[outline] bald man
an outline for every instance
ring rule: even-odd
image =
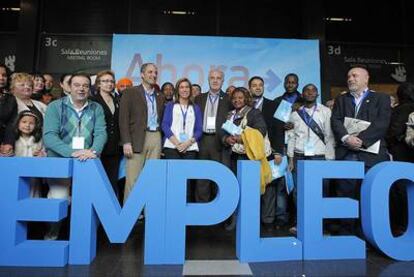
[[[365,163],[365,171],[378,163],[389,159],[386,149],[385,135],[389,126],[391,113],[390,101],[390,97],[386,94],[374,92],[368,88],[369,82],[369,73],[363,66],[357,66],[352,68],[348,71],[347,78],[348,92],[339,96],[335,101],[332,113],[331,121],[331,125],[336,141],[336,146],[335,155],[337,160],[361,161]],[[343,179],[337,181],[337,196],[353,198],[358,200],[360,193],[360,180]],[[367,121],[371,123],[367,129],[357,134],[349,134],[344,125],[344,121],[346,117]],[[360,231],[360,227],[354,219],[348,224],[341,224],[342,228],[340,232],[346,234],[358,234]],[[363,151],[378,142],[379,140],[380,144],[378,153],[372,153]]]

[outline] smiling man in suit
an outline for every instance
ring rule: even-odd
[[[369,80],[369,74],[366,68],[362,66],[355,66],[349,70],[347,76],[348,92],[338,97],[335,101],[331,119],[331,125],[336,141],[336,148],[335,155],[337,160],[364,161],[366,171],[373,166],[378,163],[389,159],[386,150],[385,136],[389,126],[391,113],[390,101],[390,97],[385,94],[374,92],[368,88]],[[361,180],[347,179],[337,181],[337,196],[359,199]],[[345,125],[345,120],[349,120],[354,121],[355,119],[362,120],[370,123],[369,127],[357,133],[349,133]],[[355,225],[355,220],[343,220],[341,233],[356,233],[360,231],[360,226]],[[377,143],[379,143],[379,151],[367,152],[368,148]]]
[[[226,94],[222,89],[222,87],[224,80],[224,73],[219,69],[211,69],[208,75],[209,91],[196,97],[195,102],[201,109],[203,116],[203,135],[200,142],[200,146],[199,159],[206,160],[213,160],[228,165],[225,160],[225,156],[222,152],[222,144],[219,137],[218,132],[225,121],[230,107],[230,103]],[[214,196],[212,192],[212,184],[207,180],[200,180],[196,182],[195,193],[195,202],[209,202]]]
[[[161,137],[160,126],[164,105],[164,98],[157,88],[156,84],[158,72],[155,64],[151,63],[146,63],[141,66],[141,77],[142,81],[141,85],[129,88],[124,91],[120,104],[119,123],[121,139],[124,154],[127,159],[126,166],[126,180],[124,196],[124,203],[125,203],[147,159],[159,159],[161,152]]]

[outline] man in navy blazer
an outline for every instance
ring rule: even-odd
[[[378,163],[389,159],[386,150],[386,146],[385,137],[389,126],[391,114],[390,98],[388,95],[374,92],[368,88],[369,76],[367,69],[362,66],[357,66],[350,69],[347,76],[348,92],[338,97],[335,101],[331,119],[331,125],[336,141],[336,160],[342,160],[361,161],[365,162],[365,169],[367,170]],[[337,196],[359,199],[360,189],[360,180],[343,179],[337,181]],[[367,121],[371,123],[367,129],[357,134],[349,134],[344,125],[344,121],[346,117]],[[349,222],[342,226],[346,228],[341,231],[354,233],[358,230],[354,219],[353,223]],[[380,145],[378,154],[363,151],[378,141],[380,141]]]

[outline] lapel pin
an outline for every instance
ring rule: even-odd
[[[369,103],[370,101],[371,100],[366,100],[366,103]]]

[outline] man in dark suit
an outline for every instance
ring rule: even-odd
[[[162,119],[164,104],[164,98],[156,87],[156,83],[158,71],[156,65],[151,63],[146,63],[141,66],[141,74],[142,84],[136,87],[129,88],[123,92],[120,105],[119,123],[121,139],[124,154],[127,159],[126,168],[126,180],[124,196],[124,204],[133,187],[147,159],[159,159],[161,152],[161,140],[160,123]]]
[[[272,230],[276,218],[277,224],[286,219],[286,198],[276,199],[276,188],[283,189],[284,185],[282,178],[273,180],[270,184],[267,184],[265,192],[261,197],[261,222],[266,231]],[[274,105],[274,101],[268,99],[263,96],[264,92],[264,79],[258,76],[252,76],[248,82],[249,90],[253,99],[253,107],[261,111],[266,123],[267,124],[275,120],[273,116],[275,110]],[[271,130],[267,126],[267,134],[270,134]],[[274,154],[268,158],[275,159]]]
[[[196,97],[195,102],[201,109],[203,116],[203,135],[200,142],[199,158],[203,160],[212,160],[226,164],[228,166],[228,161],[225,160],[225,156],[222,152],[222,143],[219,137],[218,132],[225,121],[230,107],[230,103],[226,94],[222,91],[222,87],[224,80],[224,73],[218,69],[214,69],[209,71],[208,79],[210,88],[208,92],[200,95]],[[212,192],[212,184],[206,180],[198,180],[195,189],[195,198],[196,202],[209,202],[214,196]]]
[[[336,148],[335,155],[337,160],[342,160],[361,161],[365,162],[365,169],[367,170],[378,163],[389,159],[387,154],[385,138],[390,121],[391,114],[390,99],[389,95],[374,92],[368,88],[369,78],[369,73],[363,66],[357,66],[349,70],[347,77],[348,89],[350,90],[336,99],[331,118],[331,125],[336,141]],[[360,185],[360,180],[343,179],[337,181],[337,196],[359,199]],[[345,118],[352,118],[367,121],[371,123],[368,128],[358,134],[349,134],[344,125]],[[341,220],[342,233],[349,233],[353,234],[360,231],[359,227],[354,220]],[[372,153],[364,151],[378,141],[380,141],[380,145],[378,153]]]
[[[293,124],[275,118],[275,113],[283,101],[285,101],[291,104],[293,110],[296,104],[297,105],[303,101],[301,95],[297,90],[299,83],[299,79],[297,75],[293,73],[288,73],[284,79],[284,85],[285,91],[283,94],[272,101],[269,100],[263,101],[263,105],[262,112],[268,128],[268,133],[274,156],[274,160],[276,164],[280,164],[284,155],[286,155],[286,145],[285,141],[286,131],[287,131],[293,128]],[[289,218],[288,213],[288,196],[285,187],[285,178],[282,177],[275,180],[276,198],[276,204],[275,225],[276,229],[284,228],[287,226]]]

